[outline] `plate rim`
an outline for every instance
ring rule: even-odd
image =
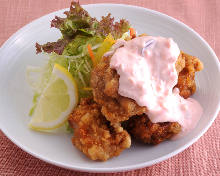
[[[212,117],[209,122],[203,130],[194,138],[189,141],[184,145],[178,149],[168,154],[154,160],[137,164],[125,166],[114,168],[92,168],[75,166],[63,164],[63,163],[52,160],[49,159],[36,153],[31,151],[29,148],[24,146],[16,140],[10,136],[10,132],[6,129],[0,123],[0,129],[4,134],[4,135],[21,149],[31,155],[41,160],[56,166],[77,171],[95,173],[111,173],[115,172],[128,171],[145,167],[148,167],[172,157],[180,153],[186,149],[198,140],[208,130],[214,121],[216,119],[220,109],[220,99],[217,106],[219,107],[215,110],[213,117]],[[220,72],[220,67],[219,60],[214,51],[208,43],[195,31],[187,25],[180,21],[172,17],[158,11],[139,6],[125,4],[105,3],[98,3],[94,4],[90,4],[82,5],[84,7],[95,6],[99,8],[102,6],[118,6],[124,8],[122,7],[134,8],[138,10],[147,11],[155,15],[165,17],[163,18],[169,19],[168,20],[176,23],[185,29],[191,32],[198,37],[211,53],[216,64],[219,72]],[[64,8],[64,9],[57,10],[42,16],[36,19],[31,21],[18,30],[5,41],[2,45],[0,49],[0,53],[2,53],[4,49],[8,47],[19,35],[29,28],[29,26],[39,20],[43,20],[43,18],[45,18],[50,15],[54,15],[57,13],[64,12],[62,11],[68,10],[68,8]]]

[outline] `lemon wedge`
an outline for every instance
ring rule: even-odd
[[[47,86],[43,92],[40,98],[35,110],[32,118],[29,123],[29,127],[32,129],[37,130],[50,130],[55,129],[63,125],[67,119],[69,114],[72,112],[73,108],[77,105],[78,101],[78,96],[77,87],[74,79],[70,73],[63,67],[57,64],[55,64],[53,69],[51,78]]]

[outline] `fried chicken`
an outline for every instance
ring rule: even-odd
[[[153,123],[150,120],[147,115],[143,115],[139,116],[135,116],[129,119],[127,123],[127,129],[130,134],[135,138],[145,143],[152,144],[158,144],[163,141],[171,138],[175,135],[179,133],[181,130],[181,125],[176,122]],[[178,87],[180,91],[180,96],[187,98],[193,94],[196,90],[195,77],[195,72],[203,69],[203,65],[201,61],[197,58],[193,56],[191,56],[185,53],[181,52],[182,60],[177,61],[176,66],[177,72],[182,69],[180,69],[184,64],[184,68],[179,72],[178,81],[176,87]],[[182,61],[184,60],[185,62]]]
[[[118,124],[110,125],[110,124],[101,113],[101,108],[91,99],[81,99],[80,105],[76,108],[74,110],[70,115],[68,119],[70,125],[74,130],[74,134],[72,138],[72,143],[87,156],[93,160],[100,160],[104,161],[112,157],[117,156],[125,149],[130,147],[131,143],[130,135]]]
[[[184,61],[185,59],[185,66],[181,72],[179,74],[178,78],[178,82],[176,86],[180,91],[180,95],[185,98],[187,98],[191,96],[191,95],[195,93],[196,89],[195,76],[195,72],[200,71],[203,69],[203,65],[201,61],[197,58],[193,56],[186,54],[187,53],[182,53],[182,57]]]
[[[180,132],[181,127],[178,123],[174,122],[156,123],[157,124],[151,123],[147,115],[143,115],[147,110],[146,108],[138,106],[134,100],[124,97],[123,97],[118,94],[119,80],[119,76],[115,70],[110,68],[109,64],[110,62],[111,56],[107,57],[104,57],[101,63],[93,70],[91,80],[91,85],[93,89],[93,93],[94,99],[102,108],[101,110],[103,114],[112,124],[128,120],[132,116],[136,116],[128,121],[129,126],[129,131],[132,135],[145,143],[153,144],[157,144],[165,140],[170,138],[174,135]],[[180,91],[180,95],[187,99],[190,96],[194,93],[196,89],[195,78],[195,72],[202,70],[203,66],[200,60],[197,58],[181,52],[175,66],[178,74],[178,84],[175,86],[178,87]]]
[[[69,122],[74,131],[74,135],[72,139],[73,144],[87,156],[93,160],[100,160],[104,161],[112,157],[117,156],[125,149],[130,147],[131,141],[129,133],[135,138],[147,144],[158,144],[173,137],[181,131],[181,125],[176,122],[152,123],[146,114],[148,108],[139,106],[134,100],[122,96],[118,94],[119,82],[119,76],[115,70],[110,68],[110,63],[111,55],[102,58],[102,60],[93,70],[91,74],[91,86],[93,90],[93,99],[82,99],[80,104],[72,113],[69,117]],[[197,58],[181,52],[175,65],[178,76],[178,82],[176,86],[180,90],[180,94],[182,97],[187,98],[194,93],[196,89],[195,78],[195,72],[202,70],[203,66],[201,62]],[[121,127],[121,123],[126,121],[127,125],[126,130]]]
[[[98,103],[101,107],[101,111],[108,121],[109,120],[112,124],[121,122],[127,120],[132,116],[136,115],[140,115],[146,112],[146,107],[141,107],[133,100],[129,98],[121,96],[118,93],[119,80],[119,76],[115,70],[110,68],[109,64],[110,62],[110,57],[104,57],[100,63],[93,69],[91,76],[91,86],[93,89],[93,93],[94,101]]]
[[[127,124],[127,129],[130,134],[135,138],[140,141],[144,143],[151,144],[158,144],[168,139],[169,139],[180,132],[181,131],[181,127],[179,123],[175,122],[154,123],[151,122],[147,115],[143,114],[145,115],[131,117],[128,121]]]
[[[93,69],[91,76],[91,87],[93,88],[93,92],[94,100],[102,107],[101,110],[103,114],[106,118],[108,120],[112,123],[118,123],[127,120],[132,116],[136,115],[140,115],[146,112],[148,108],[139,106],[135,101],[129,98],[121,96],[118,93],[119,81],[119,76],[116,71],[116,70],[110,68],[110,62],[111,56],[107,57],[103,57],[102,61]],[[182,57],[182,55],[180,55],[176,63],[176,69],[178,73],[185,67],[185,61]]]

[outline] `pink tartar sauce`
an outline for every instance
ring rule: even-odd
[[[195,127],[203,112],[201,105],[193,98],[184,99],[179,94],[179,89],[174,87],[177,83],[178,79],[178,75],[175,68],[175,64],[180,53],[178,46],[173,40],[161,37],[144,36],[142,37],[138,37],[129,41],[120,42],[120,47],[123,43],[123,47],[117,48],[110,61],[110,67],[116,70],[120,77],[119,80],[119,88],[118,93],[123,96],[135,100],[139,106],[145,106],[148,110],[146,113],[153,123],[164,122],[177,122],[181,125],[182,129],[181,133],[174,137],[177,138],[185,135]]]

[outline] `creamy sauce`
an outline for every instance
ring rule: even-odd
[[[132,40],[126,42],[118,41],[121,42],[115,45],[124,46],[117,49],[113,55],[110,62],[110,67],[115,69],[120,76],[119,81],[119,88],[118,93],[123,96],[130,98],[136,101],[138,105],[147,107],[148,111],[146,113],[153,123],[164,122],[178,122],[182,128],[182,132],[175,137],[176,138],[186,134],[195,127],[203,112],[201,105],[197,101],[192,98],[185,99],[180,96],[178,88],[173,89],[178,80],[178,75],[175,68],[175,64],[178,58],[180,51],[176,43],[171,39],[159,37],[145,36],[143,37],[138,37]]]

